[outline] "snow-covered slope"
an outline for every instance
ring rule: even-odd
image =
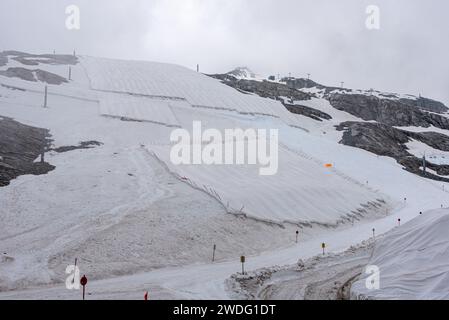
[[[212,166],[185,165],[175,166],[171,164],[169,157],[170,152],[169,148],[154,148],[157,154],[177,176],[183,177],[193,184],[216,196],[229,213],[244,214],[250,217],[271,222],[316,223],[333,225],[343,221],[348,222],[363,217],[380,215],[384,213],[390,199],[384,195],[375,192],[364,185],[351,180],[339,173],[336,169],[326,168],[324,162],[316,162],[304,154],[281,145],[279,152],[279,168],[277,174],[273,176],[260,176],[258,167],[247,165],[234,165]]]
[[[192,107],[232,111],[244,114],[267,115],[280,118],[290,125],[294,125],[293,118],[285,108],[279,102],[250,95],[241,94],[232,89],[209,77],[180,66],[160,63],[127,61],[123,61],[85,57],[81,60],[89,75],[92,89],[100,91],[125,93],[145,96],[150,99],[158,99],[181,100],[188,102]]]
[[[82,62],[88,72],[92,87],[99,91],[100,103],[104,114],[121,115],[127,118],[157,122],[191,129],[191,122],[186,119],[199,120],[208,124],[205,128],[216,128],[220,118],[229,125],[221,124],[222,128],[232,128],[236,123],[230,123],[231,114],[211,112],[207,113],[197,113],[194,108],[228,111],[237,111],[242,114],[256,115],[260,117],[248,118],[237,123],[238,127],[250,128],[255,127],[283,129],[286,124],[297,124],[297,119],[279,102],[243,94],[220,83],[216,80],[178,66],[173,65],[145,62],[129,62],[90,58],[84,58]],[[188,177],[196,184],[207,190],[211,189],[219,193],[218,197],[229,212],[247,215],[254,218],[278,222],[315,222],[333,224],[342,219],[348,219],[377,212],[388,199],[383,195],[377,194],[368,189],[362,184],[355,184],[334,174],[324,166],[325,161],[317,162],[283,148],[279,152],[280,172],[272,177],[260,177],[255,166],[179,166],[175,168],[170,163],[170,144],[163,149],[159,148],[157,154],[168,166],[180,176]],[[179,115],[182,108],[191,105],[193,116]],[[148,115],[143,117],[142,107],[137,107],[135,103],[146,103]],[[292,138],[284,135],[280,141],[288,141]],[[314,202],[318,197],[320,202]]]
[[[368,264],[378,266],[380,273],[380,289],[368,290],[365,284],[367,275],[362,276],[352,287],[352,294],[357,298],[384,299],[449,299],[449,239],[447,235],[449,228],[449,209],[443,209],[426,212],[415,219],[395,229],[376,243],[372,257]]]
[[[60,283],[65,280],[65,269],[77,256],[80,267],[93,281],[160,269],[146,278],[157,284],[162,297],[169,291],[169,297],[196,298],[227,297],[223,284],[234,268],[232,260],[241,255],[259,256],[257,266],[295,261],[299,253],[292,238],[298,228],[308,240],[306,255],[313,255],[325,237],[330,250],[343,250],[351,243],[363,240],[370,235],[371,225],[376,223],[379,231],[391,228],[390,214],[401,215],[404,222],[415,215],[415,211],[428,210],[449,202],[449,196],[440,183],[423,179],[407,172],[390,159],[338,144],[338,133],[333,126],[339,122],[353,119],[348,113],[332,110],[327,100],[315,99],[304,103],[332,114],[333,120],[315,124],[311,119],[289,113],[280,102],[242,93],[206,76],[179,66],[147,62],[132,62],[80,56],[78,65],[71,65],[72,80],[60,85],[48,85],[48,108],[43,108],[43,94],[46,83],[0,76],[0,117],[9,117],[26,124],[51,130],[53,148],[75,146],[84,141],[97,141],[103,143],[93,148],[60,153],[50,150],[44,159],[57,168],[43,176],[21,176],[0,190],[0,238],[3,257],[0,261],[0,289],[25,289],[33,286]],[[206,128],[226,129],[243,128],[279,129],[279,172],[270,177],[258,176],[258,166],[175,166],[169,161],[170,133],[177,128],[191,130],[192,122],[200,120]],[[48,65],[45,61],[31,67],[67,77],[68,65]],[[212,243],[217,243],[217,260],[224,263],[215,269],[209,266]],[[0,71],[13,66],[27,67],[10,58]],[[206,270],[204,280],[199,279],[200,270]],[[348,229],[334,231],[333,226],[342,226]],[[108,290],[122,282],[111,282]],[[140,285],[143,279],[138,276],[135,280]],[[166,267],[179,267],[167,272]],[[203,265],[187,267],[199,263]]]

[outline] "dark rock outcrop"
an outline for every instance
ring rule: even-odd
[[[0,75],[12,78],[18,78],[22,80],[28,81],[35,82],[39,81],[54,85],[58,85],[69,82],[64,78],[60,76],[43,70],[37,69],[33,70],[24,68],[16,67],[6,69],[5,71],[0,71]]]
[[[48,149],[51,142],[48,130],[29,126],[20,123],[9,118],[0,117],[0,187],[8,185],[10,181],[21,175],[30,174],[36,175],[45,174],[56,168],[44,161],[34,162],[37,158],[45,153]]]
[[[406,143],[410,141],[410,137],[405,132],[380,123],[354,122],[344,122],[335,127],[340,131],[344,131],[343,137],[340,143],[366,150],[381,156],[387,156],[395,158],[400,158],[406,156],[412,156],[407,151]]]
[[[423,97],[416,97],[410,96],[410,98],[399,98],[398,94],[388,93],[384,93],[377,91],[372,90],[367,92],[366,92],[365,96],[370,92],[378,94],[383,100],[390,99],[396,99],[402,104],[426,111],[437,113],[445,113],[449,111],[449,108],[441,102],[431,99]],[[285,78],[281,80],[286,83],[290,87],[296,89],[315,88],[323,90],[325,98],[328,98],[332,95],[337,91],[341,94],[351,94],[355,93],[352,90],[345,88],[329,86],[326,86],[309,79],[299,78]]]
[[[38,80],[42,82],[46,82],[46,83],[55,85],[59,85],[63,83],[67,83],[68,82],[65,78],[60,76],[43,70],[38,69],[34,70],[34,71]]]
[[[249,93],[253,93],[265,98],[269,98],[279,100],[280,97],[287,97],[295,101],[310,100],[311,96],[310,94],[304,93],[293,89],[284,84],[266,81],[259,81],[242,79],[238,79],[231,75],[227,74],[219,74],[217,75],[208,75],[211,77],[221,80],[225,84],[234,88],[242,92]]]
[[[18,67],[14,67],[12,68],[8,68],[8,69],[4,71],[0,71],[0,75],[3,76],[13,78],[18,78],[22,80],[35,82],[37,81],[34,74],[32,70],[27,69]]]
[[[5,56],[0,53],[0,67],[7,65],[8,61],[8,60],[7,56]]]
[[[411,99],[401,98],[399,101],[410,106],[412,106],[422,110],[431,112],[440,113],[444,113],[449,111],[449,108],[442,103],[438,101],[427,98],[421,97],[420,97],[416,99]]]
[[[355,122],[348,121],[336,126],[337,130],[344,131],[342,139],[340,143],[350,146],[366,150],[380,156],[386,156],[394,158],[399,163],[403,166],[405,170],[430,179],[449,182],[448,178],[438,176],[428,172],[424,172],[421,168],[424,161],[409,153],[406,143],[414,139],[427,144],[439,150],[445,151],[449,145],[449,137],[442,134],[431,132],[418,133],[397,129],[387,125],[379,123]],[[426,167],[435,171],[440,175],[444,176],[449,175],[449,165],[439,165],[426,161]]]
[[[298,89],[309,88],[314,87],[320,89],[325,89],[326,87],[314,81],[309,79],[299,78],[285,78],[281,79],[281,81],[286,83],[290,88]]]
[[[301,105],[295,104],[288,104],[284,102],[284,106],[291,112],[295,114],[303,115],[313,119],[317,121],[330,120],[333,118],[328,114],[319,110],[309,107]]]
[[[422,132],[418,133],[412,132],[407,132],[408,136],[414,139],[426,144],[431,147],[438,150],[445,151],[449,151],[449,137],[443,134],[435,132]]]
[[[311,88],[315,88],[323,90],[325,94],[329,94],[331,92],[336,90],[343,91],[349,91],[351,90],[339,87],[325,86],[314,81],[310,79],[298,78],[285,78],[280,81],[287,83],[285,84],[291,88],[299,90],[302,89]]]
[[[299,91],[285,84],[268,81],[259,81],[242,79],[238,79],[229,73],[227,74],[223,74],[209,75],[209,76],[220,80],[225,84],[245,94],[252,93],[264,98],[269,98],[280,101],[290,112],[308,117],[318,121],[333,119],[331,116],[319,110],[298,104],[295,104],[295,101],[299,101],[310,100],[313,95]]]
[[[345,111],[355,116],[367,121],[373,120],[391,126],[407,126],[430,127],[431,125],[443,129],[449,129],[449,119],[437,114],[427,112],[415,107],[396,100],[383,99],[373,96],[358,94],[346,94],[334,93],[329,96],[329,101],[332,106],[338,110]]]

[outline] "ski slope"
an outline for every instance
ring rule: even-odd
[[[424,299],[449,300],[448,288],[449,284],[449,239],[446,234],[449,227],[449,216],[448,209],[441,209],[427,212],[404,225],[395,229],[376,243],[369,265],[376,265],[380,271],[380,289],[368,290],[365,285],[367,274],[363,275],[352,287],[352,293],[355,299],[404,299],[419,300]]]
[[[132,121],[146,121],[171,127],[179,127],[180,125],[176,118],[176,117],[172,110],[172,104],[185,104],[185,101],[180,101],[157,98],[149,98],[129,95],[131,96],[115,93],[104,93],[101,95],[100,106],[100,115],[120,118]]]
[[[271,222],[314,223],[334,224],[338,222],[377,213],[388,199],[356,184],[352,184],[330,173],[323,163],[318,164],[303,158],[281,147],[279,158],[281,171],[273,177],[260,177],[253,166],[184,166],[173,168],[169,157],[171,145],[162,149],[156,150],[156,154],[179,176],[187,176],[195,184],[212,193],[218,192],[217,197],[229,213],[242,214],[254,218]],[[129,119],[150,121],[188,128],[192,125],[182,120],[186,117],[178,114],[183,107],[193,106],[191,112],[196,120],[206,121],[212,128],[216,128],[216,118],[212,112],[207,115],[197,113],[194,107],[203,107],[211,110],[236,111],[241,114],[256,116],[273,116],[273,120],[263,125],[268,128],[280,128],[298,121],[278,102],[243,94],[222,84],[215,80],[182,67],[166,64],[143,62],[129,62],[104,59],[83,58],[82,62],[85,66],[91,80],[91,87],[100,92],[100,103],[102,114],[123,117]],[[256,118],[239,125],[247,127],[260,126],[254,123],[260,121]],[[321,199],[317,204],[313,199]],[[220,118],[231,118],[223,115]]]
[[[98,140],[102,145],[94,148],[63,153],[49,152],[45,159],[57,168],[45,176],[22,176],[0,191],[0,249],[4,254],[0,260],[0,299],[19,298],[77,298],[79,293],[67,290],[61,285],[66,279],[65,268],[77,257],[83,272],[89,276],[93,299],[140,299],[142,290],[150,288],[153,299],[174,298],[229,298],[225,283],[227,278],[238,269],[238,256],[248,255],[248,268],[252,269],[279,264],[291,264],[301,257],[309,257],[319,253],[321,243],[325,240],[330,251],[337,252],[368,238],[373,226],[381,233],[391,229],[399,216],[404,222],[417,216],[417,212],[449,205],[449,189],[445,184],[427,180],[406,172],[393,160],[339,144],[334,125],[353,118],[343,112],[335,111],[333,120],[314,125],[311,119],[291,114],[278,102],[240,93],[216,80],[179,66],[147,62],[132,62],[80,56],[80,63],[72,67],[72,81],[58,86],[49,85],[49,108],[42,108],[45,83],[0,77],[0,116],[13,118],[22,123],[50,129],[54,147],[78,145],[82,141]],[[195,120],[200,120],[207,129],[243,128],[280,129],[279,173],[271,177],[258,176],[258,166],[173,166],[168,157],[171,145],[169,138],[173,129],[182,128],[189,130]],[[332,111],[326,100],[314,99],[307,104],[328,113]],[[43,63],[33,67],[64,75],[67,66],[49,66]],[[210,264],[211,246],[218,243],[217,262]],[[301,245],[294,245],[294,234],[301,229]],[[332,169],[324,167],[329,163],[333,165]]]
[[[388,197],[369,189],[362,184],[353,183],[336,174],[335,169],[326,168],[324,163],[316,163],[311,159],[304,158],[284,147],[279,149],[279,168],[277,174],[270,176],[260,176],[258,167],[253,165],[173,165],[170,160],[170,147],[160,148],[153,148],[159,157],[177,177],[182,177],[195,186],[199,187],[213,195],[220,201],[229,213],[242,214],[255,219],[280,223],[288,222],[293,223],[315,223],[331,225],[341,222],[371,216],[382,215],[388,205]]]
[[[251,95],[242,94],[231,88],[222,84],[217,80],[180,66],[168,64],[149,62],[125,61],[85,57],[81,60],[88,73],[92,89],[105,92],[126,93],[156,98],[163,98],[187,101],[192,107],[232,111],[244,114],[267,115],[281,119],[290,125],[294,125],[294,117],[284,108],[280,102]]]

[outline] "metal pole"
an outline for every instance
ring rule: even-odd
[[[75,269],[74,276],[72,280],[72,285],[75,281],[76,273],[77,262],[77,258],[75,258],[75,262],[74,266],[75,264]]]
[[[69,80],[71,80],[71,68],[69,65]]]
[[[83,302],[85,299],[85,285],[83,285]]]
[[[213,253],[212,262],[216,261],[215,260],[215,256],[216,246],[214,243],[213,249]]]
[[[423,158],[423,172],[426,173],[426,158],[424,153]]]
[[[45,86],[44,101],[44,108],[47,108],[47,98],[48,90],[48,86]]]

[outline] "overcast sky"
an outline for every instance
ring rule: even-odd
[[[199,62],[201,71],[207,73],[227,72],[237,66],[247,66],[262,75],[291,73],[295,76],[302,77],[311,72],[313,80],[329,85],[338,85],[342,80],[349,87],[419,94],[442,100],[449,106],[449,0],[338,0],[141,0],[0,0],[0,50],[10,49],[41,53],[46,52],[71,53],[75,47],[78,54],[138,60],[146,60],[175,63],[194,69]],[[81,29],[77,31],[69,31],[65,25],[66,18],[65,7],[72,4],[80,6]],[[380,9],[380,30],[368,30],[365,25],[367,5],[377,5]]]

